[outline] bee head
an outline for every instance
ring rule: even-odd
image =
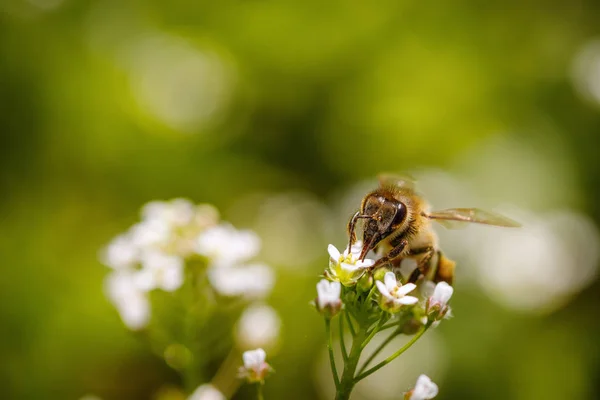
[[[405,204],[391,197],[380,193],[375,192],[366,196],[361,206],[361,213],[366,219],[363,230],[363,247],[359,258],[364,259],[369,251],[376,247],[378,243],[400,228],[406,219],[407,215],[407,208]]]

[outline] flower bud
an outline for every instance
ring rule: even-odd
[[[382,267],[384,268],[379,268],[375,271],[374,275],[374,279],[377,281],[384,281],[384,278],[387,272],[391,272],[389,268],[388,268]]]
[[[421,321],[415,318],[412,318],[406,322],[401,328],[400,330],[402,334],[409,335],[413,335],[419,331],[423,324]]]
[[[450,308],[448,305],[448,301],[449,301],[453,293],[453,289],[448,283],[444,282],[439,282],[436,286],[434,290],[433,295],[428,298],[426,305],[426,312],[427,316],[430,321],[438,321],[444,318],[447,314]]]
[[[249,383],[255,383],[260,382],[261,384],[272,370],[270,366],[266,361],[266,352],[261,348],[254,350],[250,350],[243,353],[243,361],[244,365],[240,369],[240,377],[246,378]]]
[[[327,318],[330,318],[338,314],[342,306],[342,302],[340,298],[341,292],[341,286],[340,282],[331,282],[323,278],[316,286],[317,290],[317,296],[315,303],[318,311]]]
[[[242,350],[257,348],[264,348],[268,350],[274,348],[278,341],[281,322],[279,317],[273,308],[267,305],[261,304],[255,304],[248,307],[242,314],[237,324],[235,337],[238,347]]]
[[[366,273],[358,280],[357,285],[357,287],[359,291],[366,292],[370,291],[374,283],[373,275],[370,273]]]
[[[418,377],[415,388],[406,393],[404,397],[405,400],[428,400],[432,399],[437,396],[439,390],[437,385],[426,375],[423,374]]]

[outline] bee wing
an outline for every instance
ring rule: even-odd
[[[435,220],[448,228],[455,228],[459,227],[465,223],[476,223],[483,224],[506,227],[519,227],[522,225],[511,219],[495,213],[475,208],[456,208],[432,212],[425,216],[429,218]]]
[[[378,175],[378,179],[380,186],[396,186],[406,188],[413,190],[415,189],[415,183],[416,179],[408,174],[386,173],[382,173]]]

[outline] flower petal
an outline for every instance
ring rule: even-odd
[[[417,380],[411,399],[421,399],[425,400],[432,399],[438,394],[439,390],[437,385],[426,375],[422,374]]]
[[[392,297],[389,291],[384,283],[378,280],[377,279],[376,284],[378,289],[382,295],[388,298],[390,298]]]
[[[403,285],[398,289],[397,294],[399,297],[407,294],[412,291],[416,288],[416,285],[412,283],[408,283],[404,285]]]
[[[439,282],[436,286],[432,296],[434,302],[438,302],[444,305],[446,305],[450,299],[453,293],[453,288],[448,283],[444,282]]]
[[[396,287],[397,289],[397,282],[395,274],[392,272],[387,272],[384,276],[384,282],[389,292],[392,292]]]
[[[356,265],[360,267],[361,268],[367,268],[371,266],[375,263],[375,260],[370,259],[366,259],[364,260],[360,260],[356,262]]]
[[[399,298],[395,301],[399,304],[406,305],[413,305],[417,303],[418,302],[418,298],[411,296],[404,296]]]
[[[203,384],[196,389],[190,396],[187,400],[226,400],[226,398],[217,388],[210,384]]]
[[[317,302],[320,309],[337,302],[339,303],[340,296],[341,292],[341,284],[338,282],[330,282],[326,279],[322,279],[317,285]]]
[[[339,260],[339,259],[341,255],[339,251],[334,245],[330,244],[328,246],[328,252],[331,258],[335,260],[335,261]]]
[[[343,262],[340,265],[341,268],[346,271],[351,272],[359,270],[360,268],[359,266],[354,264]]]
[[[258,349],[246,351],[243,354],[243,362],[245,368],[250,369],[258,367],[265,362],[266,357],[266,353],[262,348],[258,348]]]

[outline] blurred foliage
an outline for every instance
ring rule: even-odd
[[[464,151],[499,133],[541,147],[549,140],[556,142],[572,167],[578,190],[574,205],[600,223],[600,107],[579,97],[570,80],[572,58],[585,43],[600,34],[600,11],[593,1],[462,2],[429,4],[383,0],[374,4],[355,1],[149,1],[3,0],[0,5],[0,251],[3,256],[3,277],[0,281],[0,394],[8,399],[74,399],[91,392],[107,399],[150,399],[164,384],[178,385],[175,373],[123,328],[117,315],[103,295],[102,281],[107,271],[97,261],[98,250],[114,235],[133,223],[140,205],[150,200],[186,196],[197,202],[212,202],[228,217],[237,222],[252,224],[258,210],[247,207],[240,216],[238,201],[258,193],[311,192],[331,207],[338,204],[340,194],[347,186],[384,170],[403,170],[422,166],[451,167]],[[594,316],[600,301],[598,281],[560,310],[546,315],[521,314],[500,307],[475,289],[457,291],[454,307],[457,317],[440,329],[450,366],[440,381],[440,399],[529,399],[600,398],[600,322]],[[321,237],[322,257],[297,269],[279,268],[276,289],[270,301],[283,317],[282,349],[271,360],[277,372],[266,386],[266,398],[314,398],[323,391],[316,378],[324,346],[322,321],[306,303],[315,296],[316,275],[326,266],[326,244],[344,236],[343,222],[333,226],[336,237]],[[185,86],[204,88],[216,81],[213,75],[197,77],[194,71],[169,69],[179,53],[200,65],[211,53],[225,72],[217,97],[200,97]],[[140,37],[155,36],[182,43],[178,50],[138,54]],[[236,398],[252,398],[254,392],[244,387]],[[218,101],[215,113],[201,109]],[[503,166],[518,175],[518,163]],[[184,113],[189,97],[194,110]]]

